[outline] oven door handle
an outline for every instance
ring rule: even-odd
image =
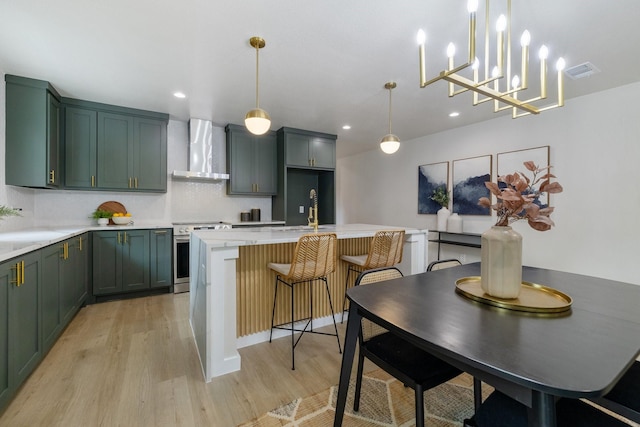
[[[190,236],[174,236],[174,239],[176,243],[189,242],[190,240]]]

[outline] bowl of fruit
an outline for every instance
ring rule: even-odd
[[[130,213],[122,213],[116,212],[112,215],[111,219],[115,225],[125,225],[130,224],[133,220],[133,219]]]

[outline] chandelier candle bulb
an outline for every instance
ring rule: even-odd
[[[521,89],[527,89],[528,85],[528,73],[529,51],[529,46],[531,38],[529,31],[525,30],[521,36],[522,56],[522,62],[521,66],[522,80]]]
[[[504,33],[506,26],[506,18],[503,14],[499,16],[496,26],[497,33],[497,65],[499,72],[497,73],[493,72],[493,77],[496,78],[502,74],[504,65]]]
[[[475,50],[476,52],[476,14],[478,7],[478,0],[468,0],[468,10],[470,14],[469,35],[469,56],[468,63],[472,63],[476,55]]]
[[[540,95],[541,99],[546,99],[547,95],[547,82],[546,78],[547,70],[547,66],[548,48],[544,45],[542,45],[539,51],[540,65],[540,77],[541,93]]]

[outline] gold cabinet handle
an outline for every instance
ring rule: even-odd
[[[168,232],[165,230],[158,230],[153,233],[157,234],[165,234]]]
[[[120,232],[117,232],[117,243],[120,244],[121,244],[121,241]]]
[[[135,187],[137,190],[138,186],[138,178],[136,177],[134,179]]]
[[[91,177],[91,187],[95,187],[95,177],[93,174]]]
[[[55,182],[55,170],[51,170],[50,172],[49,183],[54,184]]]
[[[65,242],[64,247],[65,256],[65,260],[69,258],[69,243],[67,242]]]
[[[83,238],[81,237],[79,237],[79,251],[82,251],[83,249],[82,245],[83,241]]]
[[[20,262],[21,267],[20,272],[21,270],[20,279],[20,285],[24,284],[25,282],[25,271],[24,260]]]
[[[20,286],[20,274],[21,270],[20,266],[20,262],[17,262],[14,267],[11,267],[12,271],[14,268],[16,271],[16,278],[15,280],[11,280],[11,283],[17,285],[15,286]]]
[[[124,232],[124,244],[127,244],[127,234],[128,233]]]
[[[129,177],[128,187],[131,188],[132,188],[132,179],[133,178]]]

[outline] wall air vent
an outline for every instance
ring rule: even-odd
[[[590,62],[586,62],[581,64],[574,66],[565,70],[566,75],[573,80],[575,80],[586,77],[589,77],[600,72],[601,71]]]

